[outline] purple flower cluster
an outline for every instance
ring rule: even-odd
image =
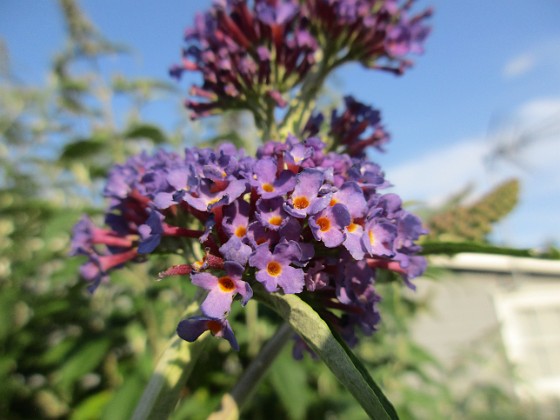
[[[431,15],[431,9],[427,9],[409,17],[409,12],[416,0],[407,0],[403,3],[398,0],[309,0],[302,3],[303,13],[309,17],[310,31],[314,34],[321,34],[316,36],[321,48],[326,51],[345,51],[347,61],[357,61],[368,67],[392,72],[396,74],[402,74],[413,63],[405,57],[411,53],[423,53],[422,45],[431,30],[425,23],[425,19]]]
[[[371,334],[379,320],[377,305],[379,298],[374,288],[377,270],[390,270],[401,274],[407,284],[425,270],[424,258],[416,255],[420,248],[415,242],[424,231],[418,218],[403,209],[398,195],[379,192],[388,185],[379,167],[363,158],[326,151],[324,143],[318,137],[310,137],[302,142],[290,135],[285,143],[268,142],[259,149],[256,157],[248,157],[228,143],[216,149],[186,149],[184,155],[160,152],[153,156],[139,155],[112,170],[104,194],[111,199],[106,219],[107,229],[96,228],[86,217],[75,226],[73,238],[73,253],[89,256],[81,271],[94,288],[107,277],[107,273],[128,261],[140,261],[146,253],[175,251],[184,244],[184,238],[196,238],[206,252],[203,259],[172,267],[161,273],[160,277],[189,274],[193,283],[208,292],[201,306],[201,315],[181,321],[177,331],[182,338],[191,342],[206,330],[229,341],[234,349],[238,347],[227,318],[233,301],[239,299],[244,306],[252,297],[254,287],[266,292],[300,293],[314,305],[322,316],[330,320],[350,343],[355,342],[355,328]]]
[[[344,111],[340,112],[334,108],[331,113],[330,126],[328,133],[333,140],[337,150],[348,154],[353,157],[365,157],[366,148],[370,147],[374,147],[383,152],[382,146],[389,141],[390,136],[381,123],[381,114],[379,110],[358,101],[351,96],[344,97],[345,107]],[[316,113],[309,120],[303,130],[305,135],[313,136],[318,134],[324,121],[324,117],[322,113]]]
[[[270,105],[284,107],[289,99],[289,94],[315,66],[317,57],[322,57],[327,72],[346,62],[357,61],[369,67],[401,74],[413,63],[405,57],[411,53],[421,53],[423,43],[430,31],[424,20],[432,14],[429,9],[409,17],[414,0],[408,0],[402,5],[396,0],[312,0],[301,2],[294,0],[222,0],[216,2],[209,12],[197,15],[194,26],[186,30],[182,62],[170,70],[171,75],[179,78],[184,71],[200,72],[203,85],[191,87],[189,94],[193,99],[186,100],[186,105],[192,112],[191,117],[196,118],[214,114],[227,109],[244,109],[252,111],[258,125],[267,119]],[[268,98],[264,104],[260,99],[264,97]]]
[[[299,6],[295,0],[266,1],[254,0],[252,8],[243,0],[223,0],[216,3],[209,13],[197,15],[194,28],[188,28],[184,36],[187,46],[183,51],[182,63],[173,67],[170,73],[178,78],[184,70],[201,72],[203,79],[202,86],[193,86],[190,91],[191,95],[200,99],[186,101],[187,107],[191,109],[193,118],[209,115],[224,109],[251,109],[256,116],[265,117],[266,110],[260,100],[264,95],[278,107],[286,106],[286,100],[283,95],[299,83],[315,62],[314,54],[317,47],[316,39],[305,29]]]

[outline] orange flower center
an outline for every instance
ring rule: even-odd
[[[359,225],[355,223],[352,222],[352,224],[351,222],[349,226],[348,224],[347,231],[351,233],[352,233],[357,229]]]
[[[273,215],[275,216],[270,217],[268,221],[271,225],[278,226],[282,223],[282,219],[281,216],[277,215]]]
[[[308,199],[304,196],[298,196],[293,199],[293,204],[295,208],[301,210],[307,208],[309,205],[310,204]]]
[[[238,226],[235,230],[234,234],[238,237],[243,237],[246,233],[246,228],[243,226]]]
[[[206,325],[209,331],[214,335],[218,333],[222,330],[222,326],[220,322],[216,320],[208,320],[206,323]]]
[[[330,220],[326,217],[319,217],[316,222],[322,232],[328,231],[330,229],[331,225],[331,224]]]
[[[272,184],[268,183],[264,183],[263,185],[262,183],[262,189],[266,192],[273,192],[274,190],[274,186]]]
[[[280,275],[282,271],[282,267],[281,266],[278,262],[274,261],[272,261],[267,264],[267,270],[268,274],[275,277]]]
[[[338,203],[338,202],[339,201],[334,198],[333,197],[330,201],[329,205],[332,207],[333,206]]]
[[[218,279],[218,283],[221,290],[222,291],[227,293],[231,292],[236,289],[235,288],[235,284],[231,278],[227,276],[225,276]]]

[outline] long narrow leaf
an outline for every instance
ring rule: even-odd
[[[259,300],[269,306],[288,322],[294,330],[304,339],[314,352],[320,356],[325,363],[338,379],[351,393],[371,418],[378,419],[397,419],[398,416],[394,408],[368,373],[366,369],[352,353],[347,346],[337,339],[323,319],[305,302],[296,295],[286,295],[259,293]]]

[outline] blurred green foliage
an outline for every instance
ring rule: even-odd
[[[67,28],[67,44],[55,58],[46,87],[22,85],[3,67],[0,92],[0,315],[0,419],[54,418],[89,419],[125,419],[131,414],[165,344],[195,292],[185,278],[170,278],[157,283],[157,272],[182,260],[158,257],[145,264],[115,272],[110,283],[100,287],[95,296],[88,295],[78,277],[79,258],[67,258],[70,230],[82,212],[100,218],[98,197],[109,166],[142,149],[149,149],[155,145],[180,145],[185,125],[170,135],[156,123],[143,122],[141,108],[155,97],[170,96],[173,101],[174,89],[165,82],[143,79],[135,80],[98,71],[97,64],[109,56],[125,53],[126,49],[104,39],[72,0],[59,0]],[[378,289],[384,298],[380,312],[384,315],[383,330],[361,343],[356,352],[395,403],[402,418],[484,418],[483,413],[495,412],[514,418],[518,408],[502,390],[480,387],[459,400],[447,382],[452,379],[432,356],[410,339],[410,320],[428,304],[403,297],[395,278],[387,277]],[[324,366],[307,357],[302,362],[294,361],[286,346],[243,414],[245,419],[364,418],[362,409]],[[183,390],[184,397],[172,418],[205,419],[218,405],[223,393],[230,389],[265,340],[271,336],[280,321],[274,313],[251,301],[246,311],[231,313],[241,352],[231,352],[227,343],[212,341]],[[236,132],[216,136],[212,141],[227,139],[255,148]],[[486,198],[465,212],[485,215],[491,198]],[[225,123],[230,129],[243,121],[243,115],[231,114]],[[115,109],[114,98],[125,97],[128,109]]]

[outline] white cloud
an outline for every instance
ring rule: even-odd
[[[535,67],[537,59],[532,53],[524,53],[517,56],[507,62],[504,67],[502,72],[504,76],[509,79],[521,76],[531,71]]]
[[[517,78],[530,72],[537,67],[542,68],[547,68],[556,72],[560,71],[560,38],[550,38],[534,45],[529,49],[513,57],[506,62],[502,69],[502,74],[504,78],[509,79]]]

